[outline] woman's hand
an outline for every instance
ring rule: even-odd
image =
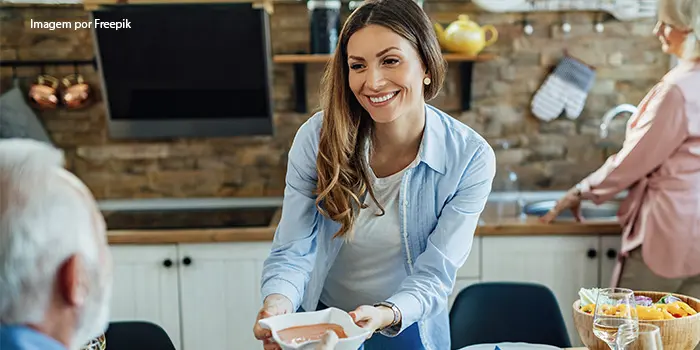
[[[394,319],[394,314],[392,309],[387,307],[381,306],[376,307],[372,306],[364,305],[349,313],[353,319],[353,320],[359,327],[372,331],[368,337],[369,338],[376,330],[384,328],[391,325]]]
[[[581,213],[581,209],[580,205],[581,203],[580,190],[575,187],[568,191],[547,214],[540,218],[540,221],[544,223],[549,223],[555,219],[560,213],[567,209],[571,210],[576,221],[580,223],[583,219]]]
[[[262,307],[257,316],[254,326],[254,334],[257,340],[262,340],[265,350],[281,350],[281,347],[272,339],[272,335],[270,330],[261,327],[258,322],[261,319],[278,315],[290,313],[293,311],[291,301],[286,297],[280,294],[272,294],[266,298]]]

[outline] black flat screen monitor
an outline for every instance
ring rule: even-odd
[[[263,8],[253,8],[251,3],[224,4],[118,5],[92,12],[92,20],[98,67],[102,80],[102,90],[108,115],[110,136],[116,138],[147,138],[214,137],[249,135],[268,135],[272,133],[271,61],[269,29],[269,16]]]

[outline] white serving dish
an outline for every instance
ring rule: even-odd
[[[320,341],[311,341],[299,344],[288,344],[282,342],[277,332],[290,327],[318,324],[321,323],[334,323],[343,327],[347,337],[340,340],[334,350],[357,350],[365,341],[371,332],[361,328],[354,323],[350,315],[345,311],[335,308],[328,308],[320,311],[310,312],[301,312],[275,316],[259,320],[258,323],[264,328],[271,330],[273,339],[278,343],[283,350],[314,350]]]
[[[465,347],[459,350],[494,350],[497,345],[501,350],[560,350],[560,348],[548,345],[536,344],[523,343],[515,342],[503,342],[505,343],[483,344],[473,345]]]

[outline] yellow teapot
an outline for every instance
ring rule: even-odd
[[[458,20],[450,24],[444,29],[440,24],[436,23],[434,25],[437,37],[442,48],[452,52],[476,56],[486,47],[497,41],[498,37],[498,33],[495,27],[491,25],[480,26],[473,21],[471,21],[467,15],[462,14],[458,16]],[[491,33],[490,38],[486,39],[487,33]]]

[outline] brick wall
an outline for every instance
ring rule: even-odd
[[[658,42],[652,34],[653,19],[630,22],[606,21],[604,34],[593,31],[594,13],[569,14],[572,32],[566,36],[560,30],[561,17],[553,12],[529,15],[535,30],[531,37],[522,35],[521,15],[480,13],[468,2],[446,2],[427,0],[424,8],[435,21],[448,24],[460,13],[468,13],[481,24],[494,24],[500,32],[499,42],[487,50],[500,55],[495,61],[475,64],[473,109],[466,112],[460,111],[459,65],[451,64],[443,91],[432,103],[482,133],[493,145],[506,139],[512,147],[497,151],[499,167],[509,166],[519,174],[522,189],[530,190],[566,189],[602,164],[604,150],[597,146],[597,129],[604,111],[620,103],[638,103],[645,93],[667,71],[668,59],[660,50]],[[55,143],[66,151],[70,169],[83,179],[99,198],[191,197],[198,196],[281,196],[283,192],[287,150],[297,128],[312,113],[298,114],[293,112],[292,65],[276,65],[274,69],[275,137],[248,137],[127,142],[107,139],[104,104],[98,102],[87,110],[77,111],[60,110],[37,112]],[[47,30],[29,29],[29,19],[48,21],[87,19],[87,13],[75,6],[31,7],[0,8],[0,59],[90,59],[93,54],[91,34],[86,30]],[[581,117],[574,121],[563,118],[547,123],[538,121],[529,113],[529,104],[533,94],[565,50],[597,67],[597,78]],[[276,5],[271,21],[273,53],[291,53],[308,48],[308,23],[305,5],[300,2],[283,2]],[[308,68],[308,105],[317,106],[317,91],[322,64],[315,64]],[[40,71],[36,68],[21,68],[17,71],[25,90]],[[3,67],[0,78],[3,91],[10,86],[11,69]],[[72,73],[73,67],[45,67],[46,73],[57,75]],[[99,88],[96,72],[80,67],[93,87]]]

